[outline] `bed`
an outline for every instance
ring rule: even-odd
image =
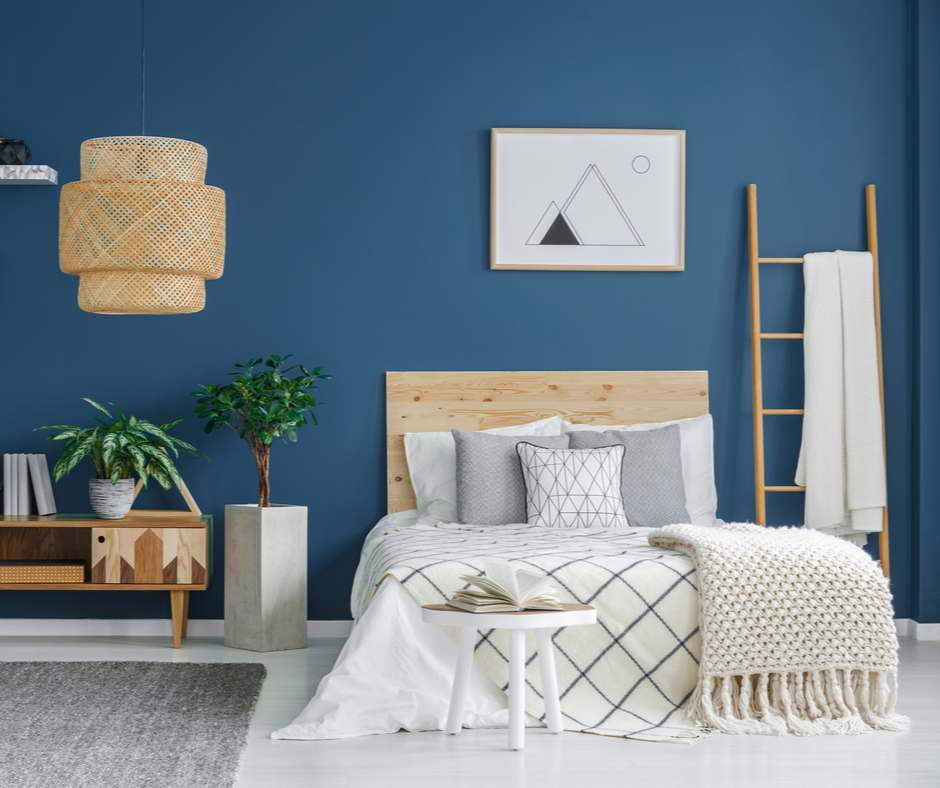
[[[619,425],[643,432],[665,421],[682,424],[682,471],[688,488],[687,433],[707,428],[707,468],[700,466],[696,483],[714,497],[707,376],[705,371],[619,372],[389,372],[387,378],[388,514],[367,535],[351,598],[355,627],[332,672],[322,680],[313,699],[294,722],[271,735],[277,739],[331,739],[395,731],[443,730],[457,650],[454,634],[420,622],[420,604],[444,602],[460,584],[459,574],[482,572],[482,558],[494,555],[552,575],[565,600],[591,604],[598,608],[598,625],[556,631],[553,637],[565,729],[631,738],[688,743],[713,733],[691,722],[682,708],[695,687],[700,648],[695,567],[687,556],[647,544],[648,527],[559,529],[521,523],[493,525],[458,524],[446,501],[434,500],[419,480],[412,480],[405,449],[405,433],[446,435],[453,428],[472,432],[567,421],[562,430],[590,430]],[[507,647],[499,632],[481,632],[477,647],[464,724],[465,728],[506,726]],[[542,725],[543,712],[537,663],[528,659],[526,708],[528,725]],[[693,521],[707,524],[715,517],[716,499],[696,512]]]

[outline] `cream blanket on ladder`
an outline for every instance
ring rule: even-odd
[[[868,555],[853,544],[816,531],[799,528],[764,528],[749,524],[729,524],[720,528],[689,525],[669,525],[648,536],[652,546],[677,550],[691,556],[698,569],[702,651],[698,684],[686,708],[694,721],[729,734],[861,734],[876,730],[907,731],[910,720],[894,713],[897,688],[897,643],[888,581]]]
[[[882,419],[877,360],[877,344],[874,317],[873,262],[869,253],[839,251],[806,255],[804,266],[805,288],[805,326],[804,330],[805,398],[802,442],[795,483],[806,487],[805,524],[808,528],[822,529],[864,545],[867,533],[881,530],[886,496]]]

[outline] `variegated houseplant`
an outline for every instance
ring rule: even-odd
[[[173,482],[180,483],[180,475],[170,455],[178,458],[180,450],[195,455],[199,454],[198,450],[188,443],[167,434],[168,430],[180,423],[183,419],[160,425],[133,416],[127,417],[113,403],[109,403],[117,413],[117,419],[103,406],[87,398],[82,398],[108,418],[107,422],[95,415],[87,414],[99,425],[89,428],[65,425],[44,426],[36,429],[53,429],[62,431],[50,437],[50,441],[64,441],[63,451],[52,469],[56,483],[67,475],[84,459],[89,456],[95,464],[96,476],[89,484],[93,508],[103,519],[119,519],[126,515],[133,501],[134,483],[132,477],[135,472],[146,486],[149,477],[153,477],[164,489],[169,490]]]

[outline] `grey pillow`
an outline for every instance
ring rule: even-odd
[[[636,527],[659,527],[676,523],[691,523],[687,510],[680,451],[681,445],[680,428],[677,424],[655,430],[641,431],[578,431],[569,433],[570,448],[594,448],[618,444],[625,446],[621,489],[625,514],[630,525]]]
[[[526,505],[526,490],[519,458],[515,446],[522,441],[546,448],[568,448],[569,436],[505,436],[452,429],[456,446],[457,517],[459,523],[481,525],[499,525],[527,522]]]

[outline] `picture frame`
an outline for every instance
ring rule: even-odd
[[[685,130],[541,129],[493,128],[491,134],[491,193],[490,268],[494,270],[631,271],[684,271],[685,181]]]

